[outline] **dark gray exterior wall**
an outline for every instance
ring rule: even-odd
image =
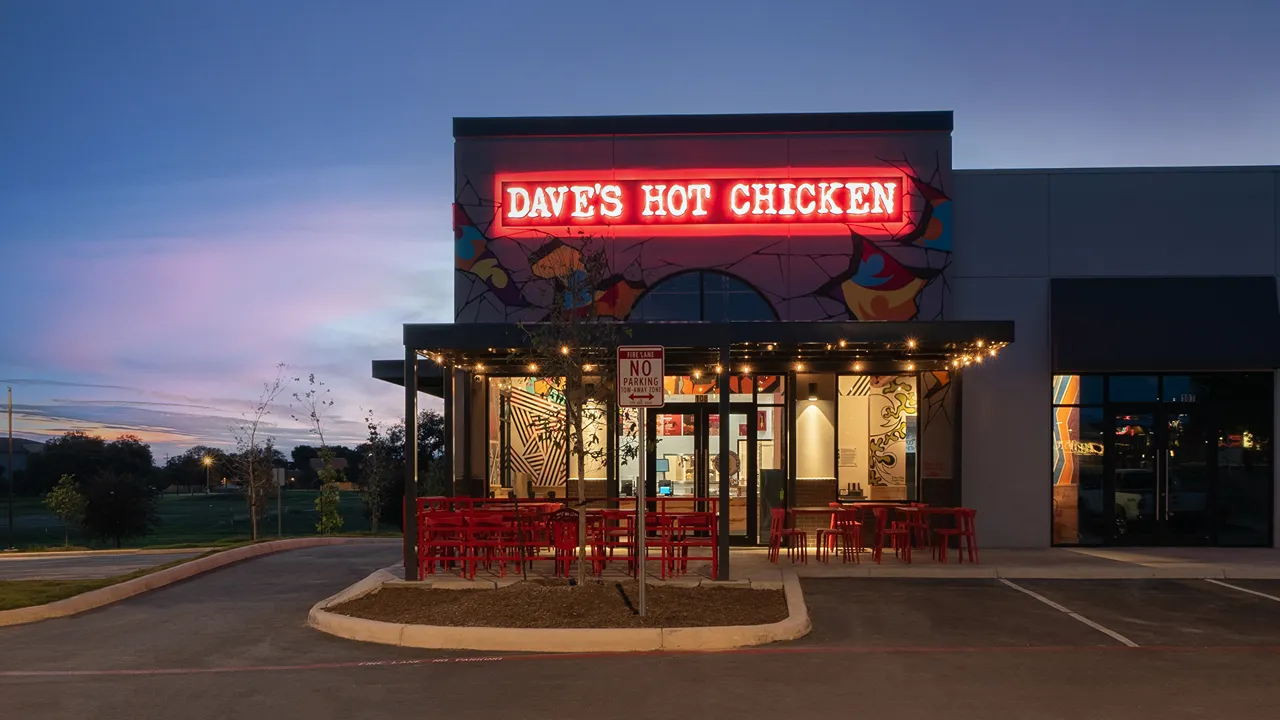
[[[1280,167],[1239,168],[953,171],[955,241],[950,320],[1014,320],[1017,339],[993,365],[967,370],[964,384],[963,485],[964,503],[979,510],[982,542],[989,547],[1048,547],[1051,515],[1051,378],[1049,320],[1049,282],[1051,278],[1159,276],[1280,276]],[[1280,502],[1274,510],[1280,528]]]

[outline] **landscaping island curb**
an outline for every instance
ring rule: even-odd
[[[386,570],[380,570],[338,593],[315,604],[308,615],[308,624],[315,629],[346,639],[423,649],[571,653],[594,652],[693,651],[724,650],[795,639],[808,634],[811,625],[798,578],[791,571],[783,574],[783,590],[789,616],[779,622],[756,625],[661,628],[508,628],[437,626],[393,623],[357,618],[330,612],[329,608],[378,590],[386,583],[399,578]]]
[[[275,540],[231,549],[186,562],[176,566],[46,604],[0,611],[0,627],[30,623],[78,614],[122,600],[147,591],[160,588],[227,565],[260,556],[289,550],[366,542],[386,541],[382,538],[338,537],[318,537]]]

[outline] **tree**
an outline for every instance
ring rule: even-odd
[[[417,455],[418,463],[418,496],[443,495],[447,480],[442,459],[444,450],[443,415],[433,410],[420,410],[418,418]],[[383,450],[380,459],[386,473],[387,483],[382,494],[383,498],[379,515],[381,523],[390,523],[403,528],[403,503],[405,472],[404,461],[405,427],[403,421],[398,421],[382,429],[379,443]]]
[[[157,511],[158,495],[146,480],[108,470],[93,477],[83,488],[85,503],[83,526],[92,536],[103,539],[113,538],[118,549],[123,540],[148,534],[159,521]]]
[[[579,585],[585,581],[586,543],[585,471],[588,458],[597,463],[607,460],[607,448],[599,439],[606,434],[600,431],[608,421],[607,400],[612,395],[614,367],[610,361],[625,335],[623,328],[601,317],[598,310],[597,292],[610,275],[608,260],[603,247],[592,237],[580,231],[572,243],[560,241],[569,251],[551,255],[560,259],[549,271],[556,301],[542,322],[524,326],[530,341],[525,363],[564,397],[565,414],[543,414],[533,430],[545,442],[566,446],[575,457],[579,522],[578,575]]]
[[[78,478],[88,478],[106,470],[147,479],[156,477],[151,447],[136,436],[127,434],[109,442],[98,436],[78,431],[72,431],[46,442],[43,452],[31,454],[31,466],[25,484],[27,491],[42,495],[51,490],[64,474]]]
[[[298,445],[293,448],[290,456],[297,475],[297,481],[301,487],[318,487],[319,482],[318,475],[311,465],[311,460],[319,458],[319,449],[310,445]]]
[[[161,486],[202,486],[213,483],[214,471],[221,473],[228,467],[228,455],[221,449],[203,445],[197,445],[178,455],[168,458],[164,466],[159,473],[162,478]]]
[[[89,478],[106,469],[106,442],[100,437],[77,431],[71,431],[46,442],[44,450],[30,456],[28,489],[35,494],[42,495],[52,489],[62,476],[69,475],[78,478]]]
[[[267,501],[267,492],[272,483],[272,471],[278,456],[282,461],[283,457],[274,447],[274,439],[267,436],[265,422],[280,394],[296,379],[287,377],[287,365],[281,363],[276,366],[276,376],[271,380],[265,381],[258,399],[232,428],[238,451],[234,459],[233,468],[243,486],[249,510],[252,540],[256,542],[259,537],[258,521],[265,513]]]
[[[387,490],[395,484],[390,474],[394,470],[393,454],[388,444],[386,435],[374,418],[373,411],[369,411],[366,417],[366,425],[368,432],[367,440],[359,449],[363,457],[359,473],[361,498],[370,521],[372,533],[377,533]]]
[[[342,471],[334,466],[335,453],[326,443],[323,430],[325,415],[334,405],[329,389],[311,373],[308,377],[308,389],[302,393],[294,393],[295,401],[301,409],[302,416],[294,415],[295,420],[305,420],[309,425],[310,432],[319,438],[321,467],[318,472],[321,490],[315,501],[316,508],[320,516],[316,526],[317,532],[325,535],[339,531],[343,525],[339,511],[340,495],[339,484],[342,479]]]
[[[104,456],[105,468],[120,474],[129,475],[155,483],[159,482],[159,474],[155,472],[154,458],[150,446],[135,435],[125,434],[104,445]],[[163,489],[163,484],[157,484],[157,490]]]
[[[45,506],[57,516],[64,525],[64,546],[69,545],[69,530],[71,526],[80,526],[84,521],[86,505],[86,498],[79,488],[74,476],[68,475],[63,475],[55,487],[47,495],[44,502]]]

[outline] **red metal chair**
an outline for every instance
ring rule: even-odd
[[[429,511],[419,514],[418,556],[419,564],[419,578],[434,573],[437,563],[445,570],[450,563],[463,561],[466,530],[464,518],[459,515],[445,511]]]
[[[957,548],[958,562],[963,563],[966,550],[968,554],[970,562],[975,564],[979,563],[976,539],[976,510],[968,508],[954,508],[952,512],[955,518],[955,526],[950,528],[941,528],[933,530],[935,540],[934,549],[939,561],[943,563],[947,563],[947,549],[953,536],[957,539]]]
[[[463,548],[468,579],[474,579],[478,565],[483,564],[486,569],[491,569],[494,561],[498,561],[500,577],[505,577],[506,567],[510,553],[510,547],[516,539],[514,527],[508,525],[499,514],[472,511],[466,515],[466,532]]]
[[[677,567],[680,573],[688,572],[688,560],[710,560],[712,568],[712,578],[715,578],[718,568],[718,559],[716,550],[717,538],[717,526],[714,512],[701,512],[679,516],[676,523],[677,532],[673,549],[679,560]],[[690,553],[704,548],[708,554],[700,555]]]
[[[889,541],[897,556],[910,565],[911,561],[912,530],[900,523],[889,523],[889,513],[894,509],[889,506],[878,506],[871,509],[874,515],[876,528],[873,558],[877,563],[881,563],[885,541]]]
[[[860,562],[860,555],[863,551],[861,539],[862,524],[857,518],[857,512],[852,509],[842,509],[834,512],[832,516],[832,527],[817,530],[817,544],[816,553],[820,561],[829,562],[831,551],[835,546],[840,548],[842,562],[849,562],[851,558],[855,563]]]
[[[802,562],[807,563],[807,533],[799,529],[786,527],[787,511],[782,508],[773,508],[770,512],[771,521],[768,557],[771,562],[778,562],[780,558],[780,551],[783,540],[787,540],[788,557],[793,563],[798,550]]]

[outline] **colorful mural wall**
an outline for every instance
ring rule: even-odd
[[[943,320],[952,247],[949,133],[853,133],[678,137],[456,138],[455,263],[455,321],[460,322],[539,321],[559,302],[575,306],[593,303],[599,316],[625,321],[640,299],[672,277],[694,270],[711,271],[740,281],[762,296],[773,317],[754,319],[870,321]],[[611,178],[671,173],[684,177],[723,175],[730,166],[740,176],[755,169],[775,175],[795,166],[795,173],[812,177],[830,168],[862,168],[871,173],[890,173],[901,181],[901,217],[893,222],[857,222],[853,215],[839,215],[839,221],[668,227],[596,227],[531,228],[503,223],[504,179],[537,175]],[[582,251],[584,244],[603,254],[604,266],[588,298],[566,291],[566,278],[583,272]],[[720,318],[680,317],[685,320]]]

